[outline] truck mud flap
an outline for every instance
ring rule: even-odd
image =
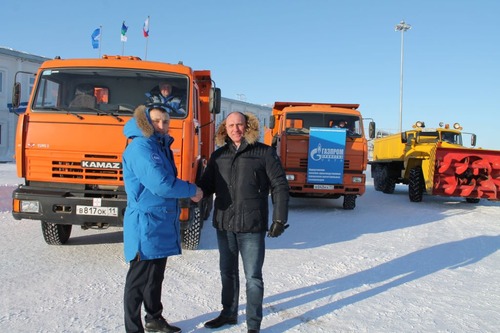
[[[500,151],[462,148],[449,148],[437,147],[435,153],[435,159],[433,183],[433,194],[438,195],[452,196],[474,198],[482,198],[490,200],[500,200]]]

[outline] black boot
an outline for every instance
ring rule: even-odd
[[[171,333],[181,333],[181,329],[178,327],[167,324],[169,323],[162,317],[158,318],[147,321],[146,319],[145,330],[147,332],[152,332]]]
[[[218,317],[212,320],[206,322],[204,325],[207,328],[218,328],[222,326],[227,324],[229,325],[233,325],[237,324],[237,318],[236,316],[232,317],[227,317],[220,315]]]

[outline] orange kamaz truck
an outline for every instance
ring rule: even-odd
[[[214,148],[215,115],[220,109],[220,89],[216,88],[209,70],[193,70],[186,65],[148,61],[132,56],[105,56],[101,58],[89,59],[55,59],[44,62],[36,74],[34,84],[26,111],[19,114],[16,138],[15,155],[18,176],[25,180],[13,193],[13,206],[12,213],[15,219],[40,220],[42,233],[47,244],[63,244],[68,241],[74,224],[84,229],[93,228],[101,229],[113,226],[122,227],[126,201],[123,179],[121,155],[127,144],[127,140],[122,131],[124,124],[132,117],[135,107],[146,102],[148,93],[162,81],[170,81],[176,94],[182,96],[184,113],[172,113],[169,133],[175,140],[172,147],[179,178],[194,183],[203,172],[206,162]],[[203,220],[208,218],[212,205],[211,198],[195,203],[188,199],[182,199],[180,216],[183,247],[187,249],[196,249],[199,243]],[[20,105],[20,84],[15,82],[13,93],[13,107]]]
[[[264,142],[275,147],[284,167],[290,187],[290,196],[296,197],[337,198],[343,197],[343,209],[355,209],[357,197],[363,195],[365,191],[365,173],[368,157],[367,141],[365,137],[362,116],[358,110],[359,104],[343,104],[292,102],[275,102],[269,124],[269,128],[265,133]],[[373,131],[375,125],[372,121]]]

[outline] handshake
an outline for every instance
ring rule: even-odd
[[[196,203],[200,201],[203,197],[203,192],[201,188],[197,187],[196,192],[196,194],[195,195],[191,197],[191,200]]]
[[[284,231],[284,230],[288,228],[289,226],[286,222],[277,220],[275,222],[274,220],[267,235],[269,237],[277,237],[281,235]]]

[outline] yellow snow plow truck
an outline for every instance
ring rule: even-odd
[[[414,124],[412,129],[401,133],[375,139],[373,143],[373,156],[370,162],[375,189],[387,193],[393,193],[397,183],[407,184],[410,202],[420,202],[423,198],[423,194],[466,198],[466,202],[477,203],[481,199],[496,201],[500,200],[500,151],[464,147],[462,143],[462,128],[457,122],[451,127],[447,124],[440,123],[438,128],[426,128],[424,123],[419,121]],[[470,135],[470,146],[475,146],[476,140],[476,134],[466,133]]]

